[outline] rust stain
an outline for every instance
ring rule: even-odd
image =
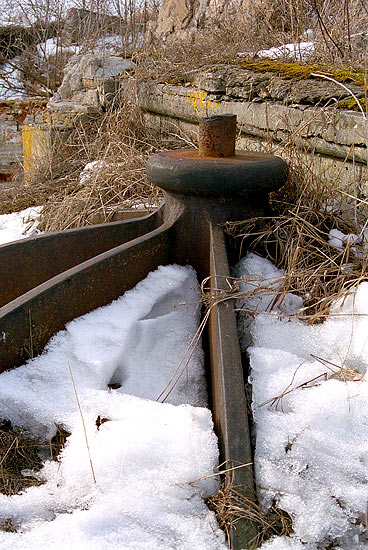
[[[28,100],[18,100],[0,101],[0,114],[8,115],[14,119],[18,124],[23,124],[25,118],[29,115],[34,115],[42,112],[46,110],[46,106],[47,102],[45,99],[36,99],[32,100],[26,99]]]
[[[268,160],[270,157],[270,155],[265,153],[253,152],[248,151],[242,152],[236,151],[234,156],[229,157],[208,157],[201,155],[198,149],[178,149],[180,150],[166,151],[160,152],[160,155],[170,158],[176,158],[186,160],[199,160],[207,161],[212,164],[214,158],[216,158],[216,162],[222,162],[226,164],[236,162],[253,162],[263,160]]]

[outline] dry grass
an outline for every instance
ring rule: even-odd
[[[18,493],[22,490],[33,485],[41,485],[43,482],[37,479],[37,476],[25,475],[21,474],[26,470],[36,472],[40,470],[43,465],[38,453],[41,444],[40,440],[31,436],[26,432],[18,428],[13,428],[9,421],[0,421],[0,492],[6,495],[13,495]]]
[[[136,56],[147,77],[169,82],[178,83],[194,70],[211,65],[235,59],[240,52],[245,54],[246,59],[254,59],[259,51],[274,46],[308,40],[307,31],[314,35],[315,51],[308,59],[308,63],[323,64],[337,68],[359,66],[364,70],[368,41],[367,29],[368,13],[368,0],[350,0],[346,1],[334,0],[274,0],[270,2],[259,1],[226,15],[213,13],[212,17],[196,30],[195,34],[190,38],[183,39],[174,35],[165,43],[160,42],[151,44]],[[296,54],[285,55],[284,59],[294,61],[300,57]]]
[[[141,143],[142,147],[138,147],[134,144],[124,142],[124,137],[118,134],[119,129],[117,125],[119,118],[119,113],[115,116],[106,115],[102,124],[110,125],[104,139],[101,135],[101,142],[97,144],[93,132],[89,135],[86,129],[81,130],[81,134],[76,136],[78,129],[74,132],[66,146],[71,144],[71,148],[79,149],[78,158],[75,162],[76,166],[72,172],[56,177],[52,183],[52,188],[56,189],[48,198],[42,213],[41,222],[41,229],[47,232],[92,224],[97,218],[101,223],[110,221],[115,211],[133,206],[150,207],[160,202],[160,193],[148,181],[145,174],[145,166],[149,154],[147,149],[153,151],[149,144]],[[93,169],[81,173],[85,165],[94,161]],[[82,146],[80,150],[74,142],[79,140]],[[110,127],[111,122],[115,128]],[[90,143],[91,138],[94,143]],[[105,144],[101,143],[106,140]]]
[[[148,181],[145,174],[145,166],[148,156],[157,150],[157,139],[146,130],[143,124],[142,115],[131,101],[130,105],[124,104],[117,110],[113,109],[104,115],[101,121],[92,120],[90,125],[77,126],[65,141],[56,145],[51,167],[51,177],[47,184],[52,193],[48,198],[41,219],[41,226],[44,231],[52,231],[87,225],[93,222],[97,215],[103,221],[109,221],[112,211],[136,204],[148,206],[159,202],[159,193]],[[80,174],[85,165],[97,161],[93,169],[84,174],[81,179]]]
[[[284,275],[280,281],[279,300],[288,292],[293,292],[303,297],[305,306],[301,313],[304,319],[312,323],[324,321],[333,301],[353,289],[362,281],[368,279],[368,263],[367,218],[368,201],[348,195],[343,188],[324,186],[316,180],[312,173],[294,162],[291,166],[291,173],[289,181],[281,191],[272,195],[271,204],[274,214],[261,218],[255,218],[227,224],[226,231],[237,240],[241,250],[254,251],[267,258],[284,271]],[[347,243],[341,248],[336,248],[329,244],[329,231],[335,228],[346,235],[352,234],[359,235],[360,241]]]
[[[280,0],[273,0],[272,5],[260,6],[253,13],[238,11],[224,16],[216,13],[203,25],[198,28],[192,37],[184,38],[174,35],[166,42],[154,41],[138,52],[132,57],[139,65],[140,78],[151,79],[175,84],[185,83],[190,75],[199,68],[203,68],[216,64],[234,60],[239,52],[248,51],[250,57],[254,57],[258,50],[289,40],[288,35],[289,31],[284,30],[290,26],[285,20],[285,3]]]
[[[215,17],[209,28],[200,29],[193,40],[173,41],[168,44],[153,44],[132,56],[137,63],[136,73],[128,91],[118,107],[105,114],[101,119],[76,127],[67,138],[55,143],[50,158],[36,167],[30,181],[24,186],[17,180],[12,188],[0,192],[0,213],[6,213],[41,204],[45,205],[40,228],[46,231],[50,231],[82,226],[101,221],[110,221],[115,211],[133,205],[156,205],[160,200],[159,193],[148,181],[145,175],[145,166],[148,156],[156,151],[177,146],[174,140],[159,139],[145,128],[137,96],[137,89],[140,82],[148,79],[177,83],[190,81],[192,73],[199,68],[234,59],[238,51],[247,50],[252,56],[260,48],[301,38],[303,30],[312,23],[318,31],[320,24],[312,0],[291,0],[287,3],[278,0],[272,3],[272,9],[260,2],[249,17],[236,13],[224,18]],[[361,17],[356,14],[357,8],[355,0],[349,3],[349,10],[344,12],[345,32],[348,26],[351,36],[361,24]],[[81,182],[80,173],[84,166],[93,161],[100,161],[99,167]],[[326,3],[322,1],[323,7],[320,15],[330,22]],[[325,56],[325,61],[331,63],[332,57]]]
[[[19,185],[2,192],[0,213],[15,211],[34,205],[45,205],[42,213],[40,226],[43,231],[53,231],[95,223],[96,218],[102,222],[110,220],[114,212],[133,205],[148,207],[159,204],[161,197],[160,191],[149,182],[145,173],[145,167],[148,157],[159,149],[177,147],[180,143],[177,138],[160,139],[145,127],[135,94],[135,82],[117,110],[113,108],[99,119],[91,119],[89,123],[77,125],[65,139],[54,142],[53,150],[46,162],[37,165],[25,185]],[[95,161],[94,169],[80,175],[85,165]]]
[[[279,509],[274,505],[265,513],[256,503],[246,497],[230,482],[223,482],[219,491],[216,495],[206,499],[206,503],[211,510],[215,512],[218,523],[220,527],[226,534],[228,541],[230,540],[230,531],[232,528],[236,529],[237,522],[243,520],[255,524],[257,531],[257,536],[255,540],[250,542],[250,548],[258,548],[262,543],[274,536],[288,536],[292,531],[292,522],[290,516],[285,512]]]
[[[200,26],[191,38],[182,38],[174,35],[165,42],[160,41],[154,42],[138,53],[135,58],[143,69],[146,77],[164,81],[180,82],[183,76],[199,68],[218,63],[234,58],[239,52],[248,51],[253,56],[258,50],[270,46],[275,45],[275,41],[282,43],[286,35],[284,31],[285,24],[280,16],[280,10],[284,11],[282,0],[273,0],[272,5],[264,9],[260,6],[251,14],[240,11],[223,15],[214,13],[204,26]]]
[[[149,182],[145,172],[148,157],[160,150],[182,147],[184,142],[178,135],[160,137],[146,126],[137,95],[137,79],[131,79],[123,98],[117,98],[118,106],[113,105],[103,116],[76,124],[67,136],[55,137],[49,157],[36,164],[25,185],[19,185],[2,192],[0,213],[6,213],[23,209],[28,206],[44,205],[39,226],[41,230],[47,232],[65,229],[110,221],[114,214],[122,209],[142,207],[149,209],[158,206],[162,197],[161,191]],[[94,162],[92,169],[82,171],[86,165]]]
[[[71,434],[61,425],[56,425],[56,433],[50,441],[40,436],[36,436],[29,431],[19,427],[14,427],[9,420],[4,419],[0,421],[0,493],[4,494],[8,496],[17,494],[30,486],[39,485],[45,482],[36,474],[43,466],[43,462],[41,456],[42,453],[56,460],[64,446],[67,438]],[[2,526],[0,522],[0,529],[6,530],[6,525]]]
[[[364,382],[364,376],[354,370],[347,365],[343,359],[341,362],[343,364],[337,364],[313,354],[310,354],[311,357],[323,365],[326,369],[326,371],[315,377],[306,380],[300,384],[293,386],[293,384],[299,368],[303,366],[304,362],[296,369],[290,382],[286,388],[279,394],[259,404],[258,407],[262,407],[268,405],[271,407],[282,410],[282,403],[284,397],[300,389],[307,389],[316,386],[329,379],[336,379],[345,382]]]

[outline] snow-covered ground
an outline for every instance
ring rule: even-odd
[[[242,323],[246,333],[250,328],[252,342],[243,337],[243,348],[248,346],[251,368],[251,380],[253,391],[253,411],[256,428],[256,445],[255,468],[261,503],[266,508],[273,502],[292,516],[294,533],[291,538],[277,537],[262,546],[262,550],[318,550],[332,547],[337,550],[362,550],[368,548],[366,517],[368,496],[368,282],[362,282],[351,295],[335,303],[327,320],[321,325],[310,325],[296,318],[295,314],[302,305],[302,298],[289,294],[272,310],[283,273],[268,261],[253,254],[249,254],[237,265],[236,274],[247,279],[243,289],[252,294],[250,298],[239,301],[238,306],[259,312],[253,319],[244,315]],[[264,289],[257,295],[257,288]]]
[[[79,46],[74,45],[66,46],[62,45],[61,40],[56,37],[52,37],[43,42],[38,43],[37,48],[37,52],[39,57],[38,61],[41,62],[51,56],[55,56],[61,53],[61,51],[65,53],[68,52],[74,54],[79,53]]]
[[[38,62],[42,64],[43,61],[62,52],[76,54],[82,52],[90,54],[97,54],[101,53],[112,54],[119,52],[120,54],[123,44],[123,39],[122,35],[116,34],[108,34],[94,41],[93,48],[90,43],[82,43],[79,45],[64,45],[59,38],[55,37],[47,39],[46,41],[42,42],[37,45],[37,50],[39,58]],[[128,68],[131,68],[135,65],[127,59],[126,63]]]
[[[0,245],[13,241],[35,235],[40,233],[38,229],[39,217],[42,207],[31,207],[21,211],[8,214],[4,214],[0,215]]]
[[[286,58],[291,58],[297,61],[307,61],[310,56],[315,52],[315,44],[313,38],[314,34],[312,29],[308,29],[303,36],[304,40],[292,43],[288,43],[266,49],[258,50],[256,53],[257,57],[273,59]],[[239,52],[238,56],[242,57],[250,55],[250,52]]]
[[[0,532],[0,549],[5,550],[21,549],[34,550],[104,549],[141,550],[225,550],[226,546],[223,532],[219,530],[214,515],[206,506],[203,499],[217,490],[219,484],[212,475],[217,466],[218,452],[210,411],[205,407],[206,397],[201,348],[197,348],[180,376],[175,372],[197,328],[199,291],[195,274],[191,267],[165,266],[152,273],[134,289],[112,303],[73,321],[51,339],[43,354],[19,368],[0,375],[0,418],[8,418],[15,424],[29,425],[37,432],[49,437],[55,432],[54,422],[64,425],[72,434],[68,439],[59,462],[46,461],[43,470],[36,474],[47,482],[10,498],[0,494],[0,521],[11,518],[17,533]],[[72,376],[83,413],[96,483],[93,479],[82,422],[73,388]],[[167,401],[156,399],[168,384]],[[95,420],[100,417],[108,420],[98,427]]]
[[[196,328],[198,289],[192,269],[171,266],[161,268],[116,302],[76,320],[51,340],[44,354],[20,368],[0,376],[0,417],[9,417],[16,425],[25,421],[51,437],[55,422],[64,424],[72,433],[59,463],[47,462],[41,474],[48,482],[11,498],[0,496],[0,520],[11,517],[19,533],[0,533],[0,548],[89,548],[160,549],[225,549],[224,540],[213,517],[203,503],[203,497],[216,491],[217,485],[213,478],[197,481],[211,474],[217,465],[217,449],[209,411],[203,407],[205,401],[200,350],[163,404],[156,401],[183,357]],[[368,282],[362,282],[350,295],[335,303],[326,322],[313,326],[295,315],[303,306],[303,298],[289,293],[280,300],[278,292],[283,273],[267,260],[251,253],[236,266],[235,274],[244,278],[243,286],[248,295],[237,305],[257,315],[242,314],[240,332],[242,347],[249,350],[256,439],[255,469],[261,504],[266,508],[274,502],[293,517],[292,537],[277,537],[263,545],[261,550],[324,550],[333,544],[334,550],[367,550],[368,454]],[[97,484],[93,484],[82,426],[73,391],[69,367],[73,374],[85,417]],[[329,236],[331,246],[364,246],[366,234],[346,235],[333,229]],[[110,419],[98,429],[95,423],[98,416]],[[67,532],[65,545],[58,547],[61,532]],[[10,229],[21,215],[8,217]],[[120,389],[108,390],[108,384],[121,384]],[[24,236],[21,224],[17,238]]]
[[[284,44],[280,46],[258,51],[257,56],[261,57],[265,57],[275,59],[287,57],[291,57],[298,61],[305,61],[314,51],[314,42],[310,41],[300,41],[302,42]]]

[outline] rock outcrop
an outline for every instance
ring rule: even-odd
[[[252,17],[256,7],[265,0],[162,0],[161,8],[159,13],[156,30],[156,37],[163,40],[170,40],[170,38],[187,38],[193,36],[198,29],[210,26],[213,20],[228,16],[237,13],[241,10],[244,12],[244,17]]]
[[[27,131],[31,125],[35,122],[46,109],[46,98],[34,98],[4,100],[0,102],[0,189],[7,180],[11,179],[12,175],[19,169],[20,165],[24,159],[23,155],[25,147],[29,142],[30,135]]]
[[[49,109],[52,111],[77,111],[91,114],[103,111],[119,90],[120,82],[120,76],[134,68],[134,63],[130,60],[125,59],[117,56],[99,56],[93,55],[76,55],[71,58],[68,63],[65,70],[65,75],[61,86],[51,99],[49,103]]]
[[[98,37],[103,34],[114,33],[118,33],[122,31],[122,20],[120,17],[108,15],[91,11],[86,9],[74,8],[67,9],[63,31],[63,41],[67,44],[77,44],[84,40],[87,36]]]

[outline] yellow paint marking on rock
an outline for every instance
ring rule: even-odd
[[[61,111],[60,112],[54,111],[56,112],[46,112],[41,115],[41,119],[42,123],[54,126],[59,126],[73,128],[75,121],[80,114],[78,111],[69,111],[65,112]]]
[[[206,91],[201,90],[199,91],[195,91],[191,92],[189,96],[186,96],[186,100],[191,104],[195,112],[202,115],[204,114],[208,117],[209,111],[214,111],[220,107],[221,103],[216,101],[212,101],[208,99],[208,95]]]
[[[22,135],[23,162],[25,179],[30,175],[35,164],[40,158],[45,156],[48,150],[48,132],[38,127],[24,124],[21,129]]]

